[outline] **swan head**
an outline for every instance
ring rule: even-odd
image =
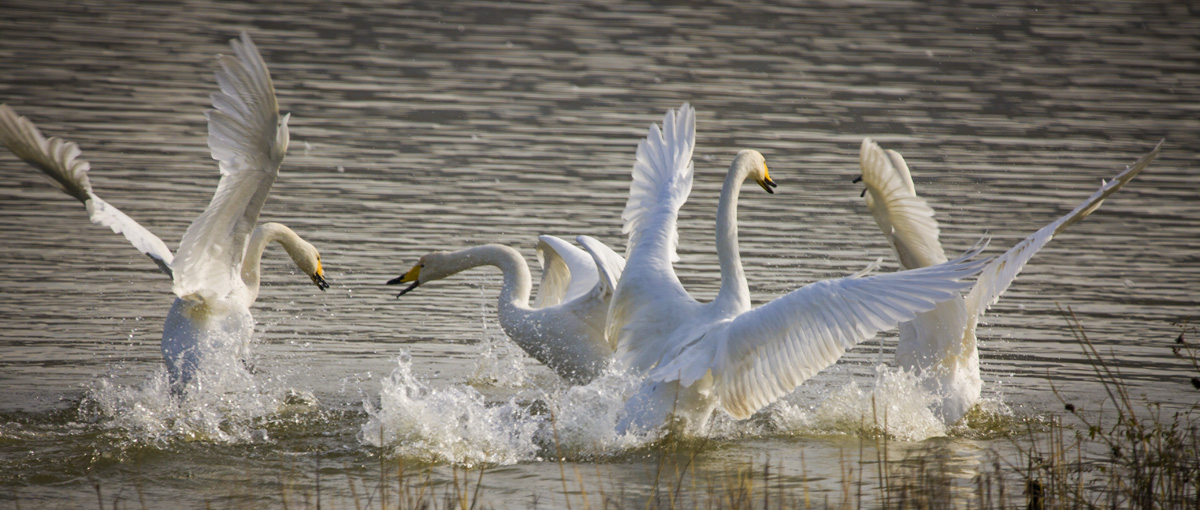
[[[771,178],[763,155],[755,150],[742,150],[736,156],[731,166],[731,170],[754,180],[758,184],[767,192],[773,194],[776,184]]]
[[[301,239],[298,237],[292,242],[283,244],[286,250],[298,268],[305,272],[322,291],[326,290],[330,286],[324,276],[320,255],[317,249],[310,243]]]
[[[411,284],[399,292],[398,297],[402,296],[424,283],[447,277],[463,269],[457,264],[449,264],[450,252],[433,252],[422,256],[414,266],[404,274],[387,282],[388,286],[405,283]]]

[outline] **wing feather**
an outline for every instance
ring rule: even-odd
[[[580,234],[576,239],[591,257],[598,274],[597,282],[593,291],[607,298],[613,294],[625,268],[625,259],[606,245],[592,237]]]
[[[629,263],[624,272],[630,278],[622,278],[615,292],[609,312],[605,336],[615,345],[620,342],[621,331],[625,325],[646,315],[653,315],[659,312],[655,305],[663,301],[649,297],[675,294],[689,300],[671,265],[677,260],[678,233],[676,223],[679,210],[690,194],[694,168],[692,158],[695,141],[695,109],[685,102],[678,110],[668,110],[664,117],[662,129],[652,124],[647,137],[638,145],[628,200],[622,215],[624,233],[628,235],[626,258]],[[643,292],[652,287],[655,292]]]
[[[1162,147],[1164,141],[1160,141],[1151,151],[1126,168],[1066,215],[1040,229],[988,264],[980,275],[976,284],[966,296],[966,308],[969,315],[968,324],[975,324],[988,308],[996,302],[1012,283],[1028,261],[1056,235],[1069,226],[1081,220],[1100,206],[1103,200],[1118,190],[1144,169],[1155,159]]]
[[[574,299],[587,293],[598,283],[599,279],[593,259],[586,252],[555,236],[541,235],[537,245],[537,256],[542,269],[542,276],[533,308],[542,308],[556,305]]]
[[[7,105],[0,104],[0,139],[16,156],[42,171],[57,188],[83,202],[93,223],[110,228],[113,232],[122,234],[135,248],[155,261],[159,268],[170,276],[172,272],[171,267],[174,257],[162,240],[115,207],[102,200],[94,194],[87,174],[90,169],[90,163],[80,157],[81,151],[75,143],[56,137],[47,139],[33,123],[23,116],[19,116]]]
[[[893,151],[885,151],[868,137],[862,143],[860,154],[860,164],[863,182],[868,192],[864,197],[873,217],[890,244],[897,252],[903,266],[909,269],[945,262],[947,258],[939,241],[939,228],[932,209],[923,198],[916,195],[910,172],[901,155]]]
[[[711,370],[714,378],[714,388],[724,409],[735,418],[742,419],[782,396],[838,359],[846,350],[903,321],[910,320],[919,312],[932,309],[939,302],[956,297],[971,284],[962,279],[978,272],[987,261],[969,261],[982,250],[981,245],[959,259],[930,267],[866,277],[852,276],[813,283],[713,328],[701,340],[682,346],[651,372],[650,378],[665,381],[679,380],[686,387]]]
[[[272,82],[265,63],[248,35],[243,33],[240,39],[231,40],[234,56],[218,56],[221,69],[215,73],[220,90],[211,96],[214,108],[205,112],[209,122],[209,145],[213,159],[218,160],[221,177],[212,200],[203,213],[190,225],[181,242],[176,263],[174,292],[185,299],[200,300],[222,298],[231,292],[240,273],[247,237],[256,225],[259,214],[277,174],[288,144],[287,115],[280,115]]]

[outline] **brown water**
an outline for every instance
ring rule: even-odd
[[[267,254],[264,288],[257,305],[256,398],[293,404],[285,410],[249,411],[222,425],[233,437],[181,436],[144,425],[178,423],[147,415],[158,401],[140,392],[160,368],[159,333],[172,297],[168,281],[120,237],[87,223],[83,209],[14,157],[0,154],[0,232],[5,254],[0,270],[0,506],[94,505],[94,482],[127,505],[135,486],[152,503],[271,505],[282,503],[279,479],[294,485],[292,494],[314,491],[348,501],[348,478],[378,478],[380,449],[359,434],[392,374],[401,351],[410,352],[413,375],[437,393],[463,387],[483,360],[509,384],[473,383],[493,411],[564,391],[551,373],[533,362],[484,351],[484,344],[503,349],[493,309],[500,276],[482,268],[397,300],[386,282],[427,251],[495,241],[517,247],[532,261],[535,236],[588,234],[623,250],[620,221],[635,144],[666,109],[689,100],[698,110],[695,187],[680,220],[680,277],[698,298],[712,297],[718,286],[713,231],[716,196],[735,151],[751,147],[765,154],[780,191],[771,197],[748,188],[740,208],[742,260],[758,303],[815,280],[847,274],[880,256],[895,266],[853,183],[859,143],[865,135],[905,154],[921,194],[936,208],[948,249],[963,249],[987,231],[997,254],[1076,205],[1109,177],[1166,138],[1165,150],[1146,172],[1038,254],[980,327],[986,405],[1001,430],[960,428],[948,438],[893,443],[893,456],[930,450],[961,466],[966,480],[987,451],[1011,452],[1004,427],[1061,410],[1048,382],[1085,409],[1098,409],[1105,396],[1058,308],[1068,306],[1136,393],[1181,409],[1197,404],[1187,369],[1169,351],[1180,321],[1200,313],[1200,106],[1200,16],[1184,2],[1153,4],[1102,2],[1055,5],[980,2],[941,6],[888,2],[775,5],[593,2],[538,4],[469,2],[390,5],[298,1],[284,4],[115,2],[27,3],[0,0],[0,101],[83,147],[96,191],[173,246],[210,199],[218,174],[206,148],[204,116],[217,55],[241,29],[251,33],[272,70],[282,109],[291,113],[292,145],[261,219],[288,224],[320,248],[333,288],[320,295],[276,248]],[[892,343],[865,344],[737,435],[726,430],[699,452],[698,468],[709,469],[768,458],[782,466],[781,487],[807,482],[838,494],[842,452],[858,450],[858,435],[808,408],[851,383],[869,391]],[[562,504],[559,467],[544,440],[525,449],[481,441],[475,458],[454,447],[389,445],[388,462],[431,462],[438,481],[454,475],[446,462],[483,462],[491,502],[512,507]],[[568,466],[599,472],[632,493],[644,490],[657,453],[611,446],[571,456]],[[528,424],[464,410],[496,435]],[[148,405],[96,411],[96,401],[130,402]]]

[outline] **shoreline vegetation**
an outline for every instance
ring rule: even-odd
[[[1112,354],[1097,350],[1071,309],[1059,309],[1108,397],[1100,410],[1086,410],[1065,399],[1051,381],[1049,386],[1063,404],[1063,413],[1024,423],[1024,429],[1007,435],[1018,455],[1002,457],[993,451],[985,452],[979,465],[964,468],[974,476],[963,477],[964,467],[940,455],[934,439],[925,447],[889,459],[887,415],[864,416],[855,445],[841,450],[838,473],[811,474],[801,451],[799,473],[770,460],[723,463],[719,470],[697,467],[697,456],[709,450],[706,439],[682,438],[671,432],[651,449],[644,449],[654,468],[643,487],[620,486],[605,476],[604,463],[593,464],[595,473],[584,473],[578,464],[557,458],[562,492],[530,496],[526,508],[563,508],[569,510],[628,509],[851,509],[870,508],[893,509],[1039,509],[1141,508],[1200,509],[1200,345],[1194,339],[1198,329],[1185,320],[1175,324],[1180,334],[1168,344],[1176,360],[1191,366],[1190,380],[1163,382],[1197,394],[1197,402],[1187,409],[1170,411],[1148,398],[1136,399],[1129,394]],[[426,509],[467,510],[512,507],[490,501],[486,474],[494,466],[470,467],[408,463],[379,451],[378,472],[358,475],[348,466],[292,465],[273,482],[258,482],[268,492],[245,498],[235,496],[207,503],[206,508],[253,508],[266,503],[272,507],[306,509]],[[111,488],[96,480],[91,481],[98,509],[148,508],[142,485],[135,482]],[[329,478],[343,478],[338,488]]]

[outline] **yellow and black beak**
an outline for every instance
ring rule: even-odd
[[[421,264],[417,264],[411,268],[408,272],[401,276],[388,281],[387,284],[391,285],[411,282],[411,285],[399,292],[396,297],[398,298],[414,289],[420,285],[419,276]]]
[[[330,287],[324,276],[323,269],[321,266],[320,262],[318,259],[316,270],[310,277],[322,292],[323,291]]]
[[[768,172],[764,168],[764,174],[762,180],[758,180],[757,182],[767,193],[772,194],[774,193],[773,188],[777,187],[777,185],[770,177]]]

